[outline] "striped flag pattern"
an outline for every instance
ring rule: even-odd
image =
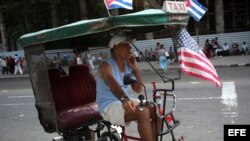
[[[203,16],[207,10],[207,8],[202,5],[196,0],[185,0],[186,2],[186,6],[188,11],[197,22],[201,21],[200,20]]]
[[[104,2],[106,6],[106,7],[108,10],[120,8],[132,10],[133,8],[132,3],[134,2],[131,0],[104,0]]]
[[[221,83],[216,71],[214,67],[207,57],[205,55],[196,42],[189,34],[185,28],[182,28],[182,29],[178,31],[176,38],[177,48],[179,60],[180,68],[185,74],[199,78],[203,80],[205,80],[213,82],[217,87],[221,87]]]

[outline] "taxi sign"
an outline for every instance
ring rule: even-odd
[[[162,10],[170,13],[188,13],[187,9],[186,4],[185,2],[173,1],[166,1],[168,0],[164,1],[163,7]]]

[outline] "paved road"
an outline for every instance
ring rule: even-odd
[[[250,110],[249,112],[250,104],[249,102],[250,98],[249,94],[250,82],[250,67],[237,67],[233,68],[218,68],[217,70],[225,86],[226,83],[231,89],[236,88],[236,93],[237,98],[231,101],[225,100],[222,96],[223,91],[226,91],[225,88],[219,89],[215,87],[212,83],[199,81],[198,79],[185,76],[182,76],[181,80],[176,81],[176,88],[174,92],[177,96],[177,108],[175,112],[175,117],[181,121],[181,125],[175,130],[176,136],[184,136],[187,141],[219,141],[223,140],[223,124],[250,124]],[[49,134],[44,132],[38,120],[36,110],[34,106],[34,99],[30,83],[28,77],[23,77],[21,78],[16,78],[0,79],[0,138],[1,141],[50,141],[57,134]],[[143,72],[143,79],[146,85],[148,94],[150,94],[152,87],[150,83],[152,80],[156,80],[159,87],[164,89],[168,84],[162,84],[158,76],[157,76],[151,71],[148,72]],[[127,128],[127,132],[137,135],[135,126],[133,123],[132,126]],[[168,75],[174,76],[176,72],[172,70]],[[164,140],[170,140],[168,135]]]

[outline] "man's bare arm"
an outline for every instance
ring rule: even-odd
[[[100,65],[98,72],[100,76],[104,81],[110,89],[111,91],[114,95],[115,96],[119,99],[120,99],[125,96],[126,96],[126,95],[121,88],[121,87],[118,83],[113,76],[112,69],[110,65],[108,63],[104,62]]]
[[[132,56],[128,61],[128,63],[132,70],[132,72],[134,75],[136,79],[136,81],[140,82],[141,84],[142,82],[142,81],[141,77],[140,72],[137,66],[137,63],[134,57]],[[132,89],[136,92],[139,93],[142,91],[142,85],[138,83],[135,83],[131,84]]]
[[[99,68],[98,72],[100,76],[105,82],[110,89],[114,96],[118,98],[120,101],[122,97],[126,96],[126,95],[121,88],[121,87],[117,82],[113,76],[112,74],[112,70],[111,66],[107,63],[105,63],[105,62],[101,64]],[[122,101],[123,107],[126,110],[130,110],[135,111],[135,105],[132,100],[126,99],[128,100]]]

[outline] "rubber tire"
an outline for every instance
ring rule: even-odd
[[[119,133],[115,132],[113,132],[111,133],[112,141],[121,141],[121,139],[119,135]],[[109,132],[105,131],[107,132],[103,132],[101,135],[101,139],[102,137],[105,141],[111,141],[109,136]],[[110,140],[108,140],[108,139],[109,139]]]

